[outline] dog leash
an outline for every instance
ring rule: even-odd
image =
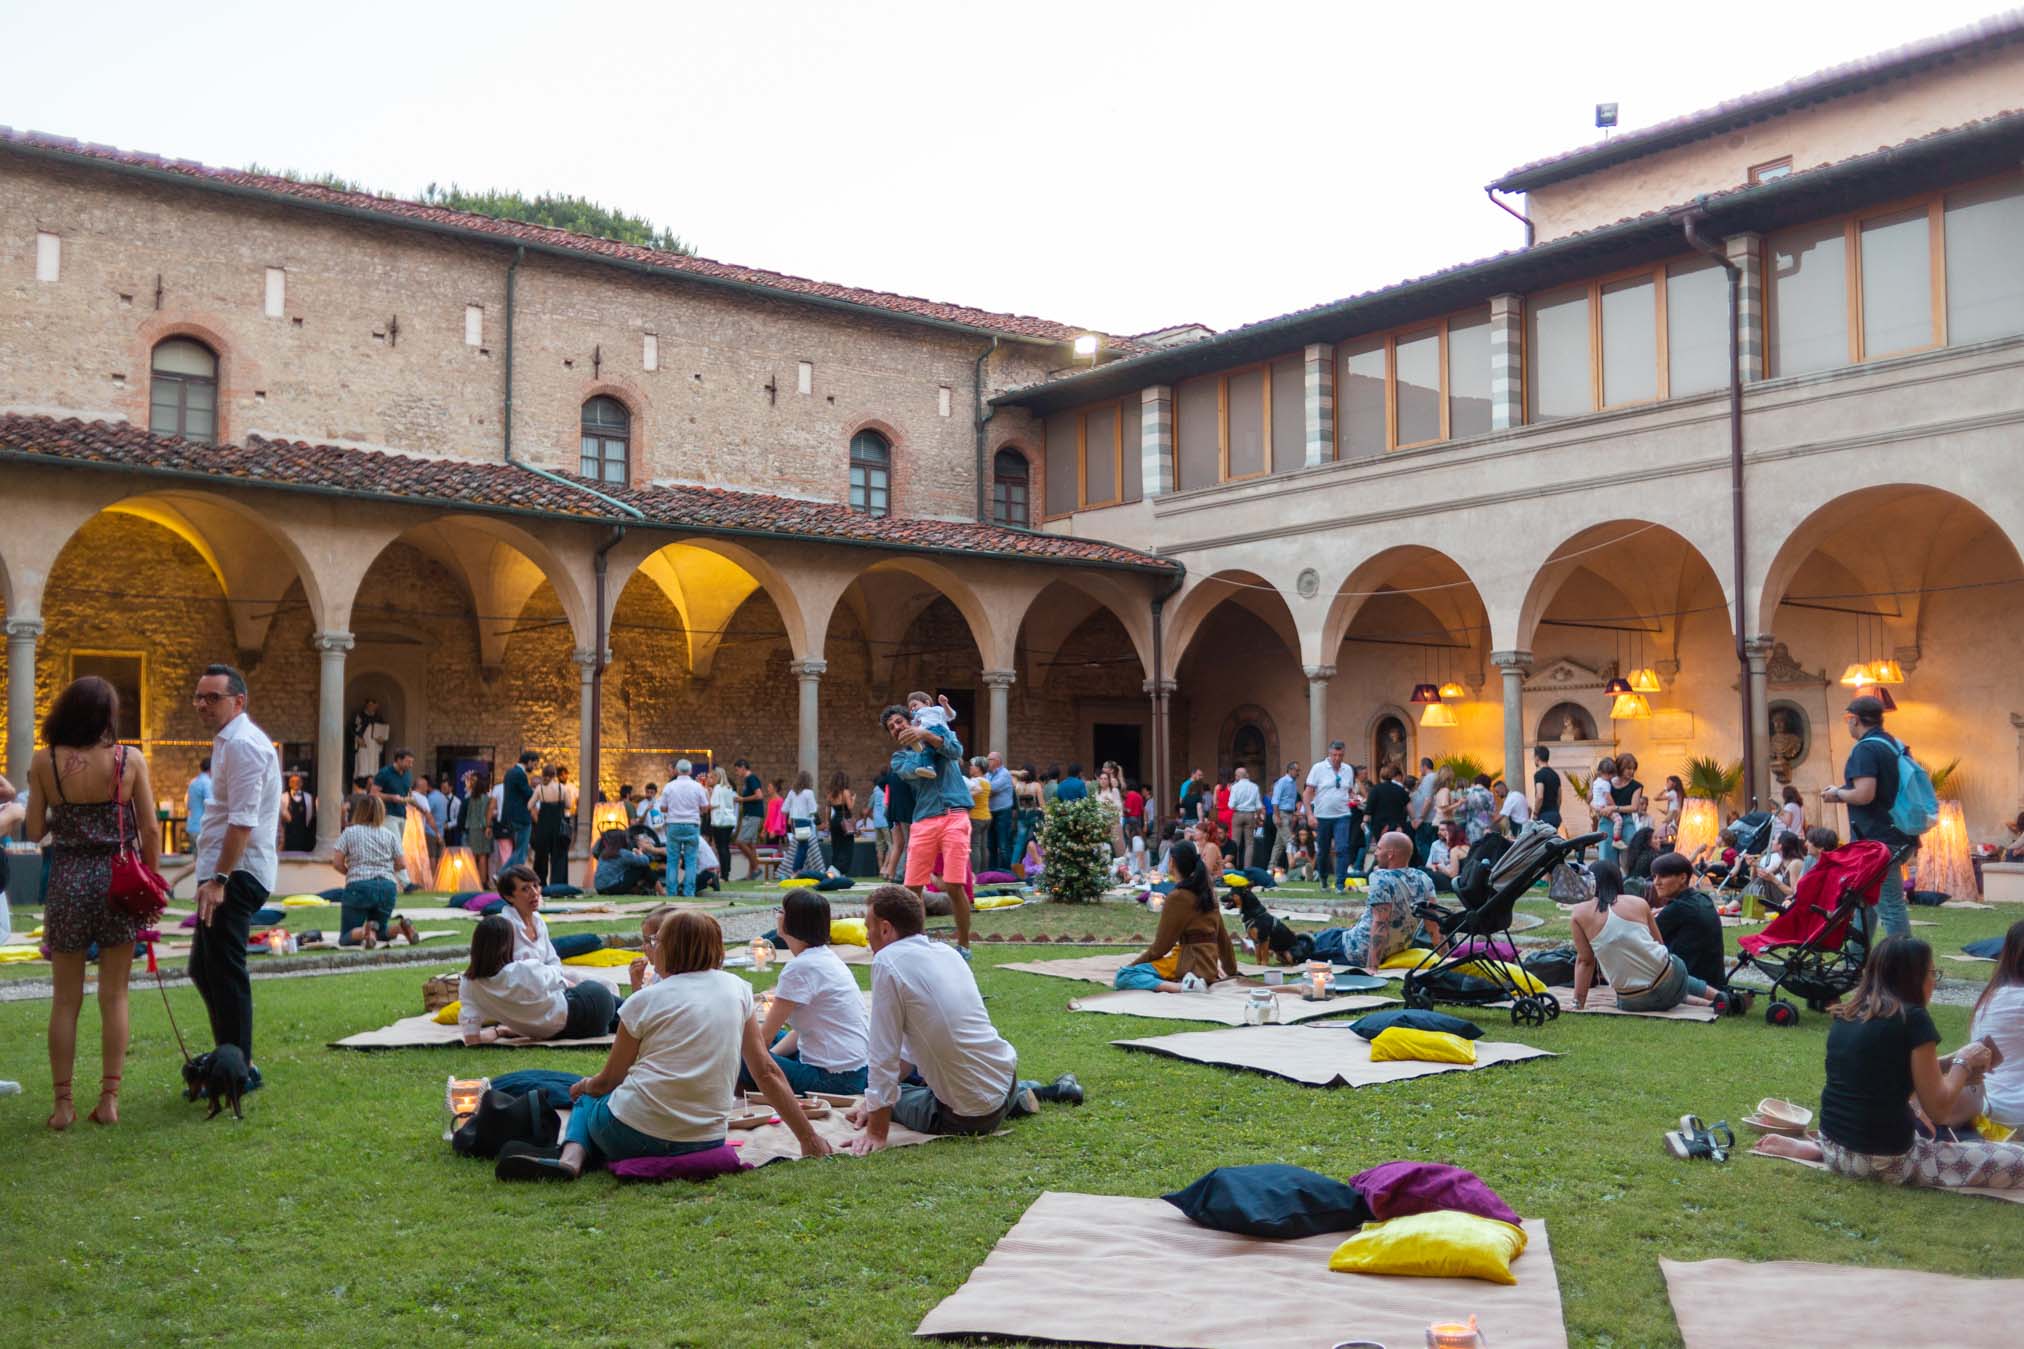
[[[150,939],[147,943],[147,959],[148,969],[155,977],[163,999],[166,1012],[185,1064],[188,1065],[194,1062],[188,1051],[173,1013],[173,1009],[168,996],[165,983],[156,958],[155,939]]]

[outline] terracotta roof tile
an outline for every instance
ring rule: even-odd
[[[61,461],[203,480],[519,513],[632,525],[640,522],[601,499],[599,493],[634,507],[649,525],[675,530],[829,540],[848,545],[963,552],[977,555],[1141,569],[1171,570],[1172,561],[1100,541],[958,521],[870,517],[843,505],[702,487],[615,487],[563,474],[547,477],[521,466],[450,458],[422,458],[368,450],[249,436],[244,445],[204,445],[123,423],[0,413],[0,459]]]
[[[187,178],[197,185],[254,191],[284,201],[363,212],[386,218],[390,223],[451,228],[495,237],[505,244],[519,243],[562,250],[593,259],[616,261],[882,311],[894,315],[1044,341],[1068,341],[1081,334],[1099,331],[1032,316],[1000,313],[952,303],[844,285],[613,241],[555,228],[256,173],[219,167],[0,126],[0,147],[13,146],[32,151]],[[1128,337],[1104,335],[1108,347],[1129,352],[1141,349]]]

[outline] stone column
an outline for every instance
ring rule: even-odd
[[[1503,729],[1504,758],[1503,777],[1510,789],[1521,794],[1529,792],[1529,776],[1525,754],[1525,731],[1522,699],[1524,680],[1532,665],[1533,657],[1531,651],[1513,651],[1492,652],[1491,663],[1502,671]]]
[[[1016,672],[1009,670],[986,670],[980,675],[988,691],[988,729],[987,750],[1009,758],[1009,690],[1016,679]]]
[[[1330,344],[1309,344],[1304,349],[1304,463],[1309,467],[1333,461],[1336,456],[1334,377],[1335,370],[1334,347]]]
[[[2024,809],[2024,714],[2014,713],[2009,714],[2010,723],[2017,734],[2017,766],[2016,789],[2014,796],[2015,802],[2019,809]]]
[[[1499,430],[1521,426],[1524,422],[1523,391],[1523,299],[1516,294],[1501,294],[1491,298],[1491,428]]]
[[[790,662],[789,669],[799,682],[798,717],[798,768],[809,773],[820,790],[819,757],[819,699],[820,681],[827,668],[824,660],[796,660]]]
[[[1744,807],[1748,809],[1763,807],[1770,787],[1767,662],[1774,645],[1774,637],[1762,635],[1745,642],[1748,678],[1749,726],[1745,729],[1751,748],[1751,770],[1743,785]]]
[[[1309,768],[1323,759],[1330,739],[1327,729],[1328,710],[1327,705],[1330,683],[1337,672],[1335,665],[1305,665],[1303,670],[1308,686],[1309,714],[1309,742],[1306,762]]]
[[[349,631],[332,631],[315,634],[311,644],[319,654],[319,669],[315,852],[319,857],[330,854],[341,825],[341,807],[350,777],[351,750],[345,711],[345,680],[346,658],[356,641]]]
[[[32,616],[9,616],[5,622],[9,666],[7,698],[8,722],[5,759],[6,775],[17,790],[26,791],[34,749],[36,730],[36,658],[39,639],[46,629],[43,620]]]
[[[579,748],[577,770],[578,802],[573,849],[579,857],[588,856],[591,840],[593,807],[596,802],[601,768],[594,760],[593,745],[595,737],[594,702],[594,682],[598,667],[597,653],[584,648],[572,651],[572,660],[579,668],[580,692]]]
[[[1739,301],[1739,351],[1743,381],[1749,383],[1766,378],[1767,358],[1762,236],[1754,233],[1743,233],[1727,237],[1724,248],[1728,257],[1741,271]]]
[[[1140,396],[1142,405],[1140,454],[1141,460],[1142,494],[1146,499],[1172,492],[1175,484],[1174,435],[1174,399],[1172,386],[1151,386],[1142,390]]]
[[[1151,700],[1152,716],[1152,790],[1159,819],[1175,818],[1178,804],[1167,795],[1179,786],[1171,765],[1169,711],[1171,696],[1176,686],[1172,680],[1145,680],[1142,687]]]

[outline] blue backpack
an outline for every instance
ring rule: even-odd
[[[1904,743],[1892,739],[1897,757],[1898,781],[1896,794],[1889,811],[1890,824],[1902,834],[1915,838],[1932,828],[1937,821],[1938,800],[1930,775],[1912,756]]]

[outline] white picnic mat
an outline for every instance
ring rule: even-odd
[[[1679,1005],[1663,1011],[1637,1011],[1618,1007],[1615,990],[1607,985],[1598,985],[1590,988],[1586,1007],[1575,1007],[1573,988],[1562,986],[1547,989],[1557,1001],[1563,1013],[1584,1015],[1589,1014],[1628,1016],[1685,1021],[1712,1022],[1718,1020],[1718,1013],[1710,1006]],[[1492,1007],[1507,1008],[1512,1005],[1510,1000],[1487,1004]]]
[[[1660,1263],[1685,1349],[1732,1349],[1765,1341],[1850,1346],[1890,1346],[1894,1349],[2010,1349],[2018,1343],[2020,1321],[2024,1321],[2024,1280],[1971,1278],[1896,1268],[1832,1265],[1798,1261],[1750,1262],[1727,1259],[1683,1263],[1661,1258]]]
[[[1181,1033],[1140,1039],[1113,1041],[1113,1045],[1212,1065],[1252,1069],[1307,1085],[1360,1087],[1441,1073],[1472,1071],[1497,1064],[1551,1056],[1550,1052],[1512,1042],[1473,1040],[1478,1059],[1474,1065],[1409,1061],[1372,1062],[1369,1042],[1352,1032],[1297,1026],[1248,1026],[1225,1030]]]
[[[352,1035],[330,1043],[329,1047],[362,1050],[409,1048],[437,1048],[449,1046],[464,1048],[461,1029],[453,1022],[447,1025],[436,1023],[433,1012],[400,1019],[388,1026]],[[615,1035],[579,1039],[538,1041],[502,1040],[472,1049],[567,1048],[599,1048],[612,1046]]]
[[[1069,1002],[1070,1011],[1136,1016],[1152,1019],[1208,1022],[1237,1028],[1245,1025],[1245,1009],[1249,994],[1260,985],[1241,980],[1224,980],[1199,993],[1167,993],[1149,990],[1121,990],[1082,996]],[[1297,985],[1289,984],[1270,989],[1277,998],[1281,1024],[1289,1024],[1348,1012],[1361,1011],[1396,1003],[1397,999],[1379,994],[1347,994],[1311,1002],[1301,996]]]

